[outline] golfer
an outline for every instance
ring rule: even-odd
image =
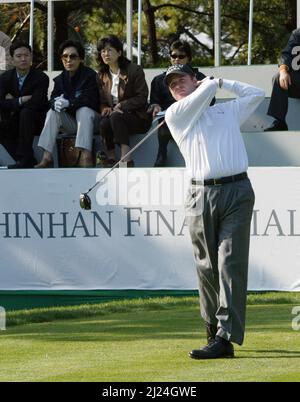
[[[189,194],[186,201],[186,213],[195,256],[199,286],[201,314],[206,323],[208,344],[202,348],[193,350],[188,354],[195,359],[212,359],[226,357],[235,357],[232,342],[242,345],[244,339],[250,231],[250,226],[255,196],[247,175],[248,159],[241,133],[240,127],[264,99],[264,92],[258,88],[236,81],[208,78],[198,82],[193,71],[186,65],[174,65],[168,69],[165,79],[176,102],[166,111],[166,122],[185,160],[191,181]],[[238,96],[234,100],[209,106],[218,88],[223,88]]]

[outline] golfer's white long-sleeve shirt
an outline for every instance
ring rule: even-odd
[[[223,80],[223,88],[232,92],[238,97],[234,100],[209,106],[216,93],[218,85],[218,80],[212,79],[207,79],[190,95],[173,104],[166,112],[166,122],[185,160],[190,177],[201,180],[231,176],[248,170],[248,159],[243,139],[240,131],[240,127],[254,111],[264,98],[266,94],[260,89],[237,81]]]

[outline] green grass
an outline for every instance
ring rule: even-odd
[[[236,346],[236,359],[211,361],[196,361],[188,358],[188,351],[205,343],[204,327],[199,317],[197,297],[169,298],[118,301],[96,305],[12,312],[8,313],[7,330],[0,333],[0,381],[141,381],[145,382],[160,381],[300,381],[300,331],[293,331],[291,327],[293,306],[300,305],[300,294],[269,293],[260,295],[253,294],[248,296],[247,329],[245,344],[241,348]]]

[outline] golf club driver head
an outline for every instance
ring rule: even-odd
[[[83,209],[87,210],[91,210],[91,200],[87,193],[81,193],[80,196],[80,207]]]

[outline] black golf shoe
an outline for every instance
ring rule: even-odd
[[[218,336],[216,336],[215,340],[210,342],[210,343],[201,349],[192,350],[189,354],[190,357],[194,359],[208,359],[229,358],[233,358],[234,356],[234,349],[232,344],[228,341]]]
[[[265,132],[274,131],[287,131],[288,129],[288,127],[285,121],[278,120],[274,120],[271,126],[267,128],[264,130]]]

